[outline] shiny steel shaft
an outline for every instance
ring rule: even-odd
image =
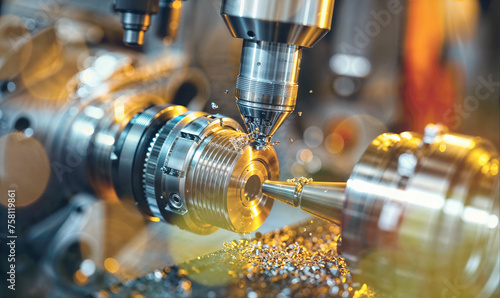
[[[298,74],[300,66],[302,47],[311,47],[316,43],[330,30],[334,0],[223,0],[221,10],[221,14],[231,34],[235,37],[244,39],[242,52],[240,69],[236,89],[236,99],[242,117],[253,141],[252,146],[259,150],[264,149],[270,142],[273,135],[294,109],[296,101],[298,85]]]
[[[339,225],[341,221],[343,207],[345,202],[344,195],[346,183],[311,182],[298,180],[298,182],[289,182],[265,181],[263,185],[263,193],[272,198],[278,200],[294,207],[299,207],[306,212],[314,216],[329,222]]]
[[[269,143],[272,136],[285,120],[293,111],[295,106],[298,88],[298,79],[302,50],[299,46],[260,41],[254,41],[244,40],[241,59],[240,73],[237,80],[236,95],[238,107],[248,129],[254,141],[254,147],[261,150]]]

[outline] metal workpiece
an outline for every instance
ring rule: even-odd
[[[316,217],[335,224],[339,225],[342,215],[342,211],[344,207],[344,195],[346,183],[313,182],[305,180],[293,182],[265,181],[262,187],[263,193],[267,196],[285,203],[294,207],[299,207],[304,211]]]
[[[141,211],[154,220],[162,220],[199,234],[208,234],[214,232],[218,227],[241,233],[248,233],[258,228],[268,216],[273,202],[262,194],[260,190],[263,181],[279,175],[278,161],[274,150],[257,151],[249,146],[242,148],[234,148],[233,140],[244,135],[238,123],[223,116],[190,111],[181,106],[167,105],[155,105],[138,113],[128,124],[124,125],[111,154],[114,160],[110,174],[113,182],[112,188],[120,199],[132,199]],[[99,181],[107,181],[106,177],[100,177]],[[100,166],[95,163],[92,167]]]
[[[241,58],[240,69],[236,87],[236,97],[239,110],[252,140],[252,146],[260,151],[269,146],[273,135],[295,108],[298,86],[298,76],[302,53],[302,47],[311,47],[323,37],[329,30],[331,26],[334,0],[248,0],[242,1],[236,0],[223,0],[221,10],[221,14],[229,30],[234,37],[244,39]]]
[[[293,182],[282,182],[266,181],[263,185],[263,194],[304,210],[317,217],[340,225],[342,232],[342,252],[360,281],[375,286],[378,293],[392,293],[399,297],[434,296],[440,294],[445,283],[452,281],[459,282],[463,296],[490,297],[500,293],[498,277],[500,273],[499,244],[499,195],[500,189],[498,153],[492,144],[483,139],[450,133],[442,125],[430,125],[426,128],[426,135],[410,132],[398,134],[387,133],[379,136],[372,142],[354,168],[347,183],[319,183],[303,178]]]
[[[133,46],[138,46],[143,44],[145,31],[147,31],[151,23],[151,15],[157,13],[158,11],[159,0],[144,0],[140,1],[132,0],[114,0],[114,10],[123,14],[121,19],[124,31],[124,35],[123,40],[125,44]]]
[[[258,151],[248,145],[235,147],[235,139],[245,136],[238,122],[223,116],[191,111],[182,106],[166,104],[157,96],[131,93],[119,95],[116,99],[111,94],[105,98],[89,100],[79,100],[69,104],[62,102],[57,105],[44,105],[42,100],[33,99],[27,104],[33,108],[45,108],[30,111],[19,101],[8,100],[1,105],[2,110],[16,118],[27,114],[35,130],[34,137],[40,141],[49,156],[54,185],[45,192],[60,195],[70,195],[77,192],[92,193],[103,199],[128,201],[136,205],[150,220],[167,222],[198,234],[208,234],[220,228],[242,233],[249,233],[257,229],[267,217],[274,201],[262,195],[261,187],[264,180],[279,178],[279,164],[274,149]]]
[[[220,227],[240,233],[248,233],[258,228],[268,216],[273,201],[263,196],[261,190],[262,182],[271,177],[277,177],[279,173],[278,161],[274,151],[257,151],[249,146],[242,148],[234,148],[232,140],[245,135],[240,131],[240,127],[234,120],[218,115],[214,116],[199,112],[187,112],[165,123],[153,139],[147,153],[144,166],[143,185],[149,212],[157,217],[200,234],[208,234]]]
[[[146,152],[136,153],[136,160],[142,161],[142,179],[140,189],[144,195],[135,194],[134,197],[145,213],[199,234],[208,234],[214,232],[218,227],[241,233],[248,233],[258,228],[268,216],[273,202],[262,195],[261,188],[262,182],[271,177],[279,177],[279,168],[275,150],[257,151],[249,146],[237,149],[233,144],[235,139],[244,135],[239,124],[233,120],[220,115],[210,115],[200,112],[185,111],[181,114],[171,110],[172,115],[150,138]],[[131,185],[135,186],[139,175],[134,175]],[[142,146],[136,146],[139,151]],[[141,168],[140,164],[135,166]]]
[[[236,89],[237,104],[248,131],[251,133],[252,145],[259,150],[263,149],[270,141],[275,132],[293,111],[295,106],[298,88],[298,79],[302,50],[299,46],[259,41],[244,40],[241,58],[240,73],[237,80]]]
[[[234,37],[245,39],[295,45],[303,47],[311,47],[325,35],[331,28],[334,0],[224,0],[222,3],[221,14],[229,30]]]

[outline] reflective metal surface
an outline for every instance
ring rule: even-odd
[[[298,77],[302,53],[302,47],[311,47],[329,31],[331,24],[334,1],[330,0],[297,0],[291,1],[273,0],[249,0],[245,1],[223,0],[221,10],[221,14],[231,34],[235,37],[244,39],[240,65],[240,72],[236,87],[236,99],[242,117],[253,141],[251,145],[260,151],[269,145],[272,137],[276,131],[293,111],[297,97]]]
[[[299,207],[306,212],[316,217],[335,224],[339,225],[344,205],[344,194],[347,183],[313,182],[306,179],[296,182],[287,182],[265,181],[262,188],[263,193],[270,197],[295,207]]]
[[[498,10],[500,1],[447,1],[337,0],[334,17],[322,10],[331,11],[333,1],[286,0],[239,1],[175,0],[25,0],[3,2],[0,31],[0,193],[16,194],[16,293],[24,297],[252,297],[259,296],[308,297],[456,297],[499,296],[498,237],[489,235],[498,220],[498,178],[483,177],[498,170],[498,164],[477,153],[483,141],[474,140],[475,148],[464,149],[462,158],[443,127],[429,126],[424,136],[411,133],[413,140],[423,139],[416,147],[400,140],[390,146],[371,144],[372,140],[386,131],[423,131],[426,122],[444,122],[452,131],[487,138],[499,149]],[[283,183],[278,181],[274,152],[254,150],[268,147],[272,143],[279,157],[281,178],[309,176],[316,181],[346,181],[367,147],[371,147],[348,183]],[[234,121],[243,114],[252,142],[249,147]],[[12,214],[11,202],[1,195],[0,218]],[[261,184],[264,192],[289,204],[275,202],[268,216],[270,200],[263,198]],[[344,246],[340,240],[340,229],[347,211]],[[146,45],[137,49],[123,46],[124,26],[127,43]],[[378,140],[403,139],[403,135],[388,134]],[[255,229],[267,217],[265,224],[250,234],[237,234]],[[8,225],[3,224],[0,235],[9,235]],[[313,45],[316,49],[302,52],[302,47]],[[318,42],[330,27],[335,30]],[[307,212],[323,219],[312,221]],[[0,267],[9,269],[6,257]],[[120,12],[113,13],[112,1]],[[234,105],[236,91],[239,109]]]
[[[181,106],[159,104],[163,101],[156,96],[133,94],[123,95],[114,100],[97,99],[89,102],[78,101],[74,104],[48,106],[45,111],[47,119],[39,118],[35,114],[30,116],[36,124],[34,136],[42,142],[50,156],[55,181],[64,182],[56,192],[74,193],[80,191],[92,191],[102,198],[113,199],[133,200],[140,209],[154,220],[163,220],[200,234],[212,233],[219,227],[242,233],[252,232],[264,222],[272,206],[272,201],[263,196],[260,190],[263,180],[279,178],[279,165],[274,150],[258,151],[249,146],[235,148],[231,141],[244,135],[239,125],[233,120],[220,115],[210,115],[200,112],[192,112]],[[1,105],[4,113],[19,114],[18,105],[8,100]]]
[[[151,15],[157,13],[159,4],[158,0],[145,0],[141,1],[127,0],[113,0],[113,7],[115,11],[123,13],[121,19],[124,31],[123,42],[128,45],[137,46],[144,44],[144,35],[151,23]]]
[[[499,249],[499,159],[497,150],[487,140],[461,135],[448,133],[445,126],[431,124],[426,127],[425,135],[407,132],[396,134],[383,134],[373,141],[355,167],[346,184],[312,182],[307,179],[289,183],[266,181],[263,186],[263,193],[293,206],[299,206],[305,211],[325,220],[340,224],[342,228],[343,254],[360,280],[377,288],[379,293],[397,293],[397,297],[434,296],[440,294],[444,283],[452,281],[460,283],[462,292],[467,296],[490,297],[498,294],[500,266]]]
[[[169,121],[156,133],[147,152],[144,167],[143,183],[148,209],[148,213],[200,234],[212,233],[216,226],[242,233],[249,233],[258,228],[266,219],[273,202],[262,195],[260,189],[262,182],[270,177],[277,177],[279,172],[277,159],[274,152],[269,153],[257,151],[249,146],[242,148],[235,148],[230,140],[240,137],[244,134],[237,131],[240,127],[234,120],[217,115],[213,116],[200,112],[185,112]]]
[[[499,160],[497,151],[487,140],[462,135],[450,134],[436,126],[429,125],[424,136],[415,133],[385,134],[374,140],[354,169],[347,183],[346,200],[342,221],[344,255],[355,267],[365,281],[378,284],[385,291],[404,296],[432,296],[441,292],[445,283],[452,282],[461,286],[462,294],[466,296],[489,297],[499,293],[498,279],[500,271],[499,248]],[[380,276],[391,281],[391,287],[385,286]]]
[[[248,131],[252,134],[253,144],[258,150],[262,150],[271,140],[272,136],[294,109],[298,90],[298,79],[302,50],[294,45],[272,43],[260,41],[256,42],[245,40],[242,49],[240,73],[236,85],[236,95],[238,107]]]
[[[221,14],[232,35],[238,38],[279,43],[290,44],[305,47],[311,47],[321,39],[330,29],[331,25],[334,0],[224,0],[222,3]]]

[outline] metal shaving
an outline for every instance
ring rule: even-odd
[[[233,146],[236,151],[240,151],[244,148],[250,143],[250,139],[248,135],[241,135],[243,136],[235,137],[231,137],[229,140]]]
[[[336,227],[326,226],[313,227],[302,227],[295,229],[285,228],[266,235],[262,238],[254,240],[241,250],[242,246],[238,247],[248,261],[243,267],[243,272],[239,274],[240,281],[239,286],[242,290],[237,291],[236,296],[247,296],[252,292],[258,297],[272,296],[289,297],[311,296],[316,297],[324,296],[353,297],[354,290],[350,272],[346,268],[345,260],[337,255],[337,242],[340,236],[331,236],[337,233]],[[235,249],[230,244],[224,249],[230,251]]]
[[[375,293],[366,285],[361,285],[354,282],[344,260],[339,254],[341,245],[338,227],[321,221],[310,221],[294,227],[288,227],[263,235],[256,233],[256,240],[235,240],[224,244],[222,250],[158,272],[152,273],[142,278],[112,287],[100,297],[117,297],[141,295],[145,297],[338,297],[375,297]],[[215,286],[209,281],[218,280],[222,285]]]
[[[296,192],[296,194],[301,192],[304,186],[305,185],[309,183],[313,182],[313,178],[299,177],[301,178],[297,178],[287,179],[287,182],[296,184],[295,194]]]

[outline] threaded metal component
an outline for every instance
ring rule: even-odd
[[[209,234],[219,227],[241,233],[254,231],[263,223],[269,213],[273,202],[262,195],[261,188],[262,182],[268,179],[277,178],[279,171],[276,155],[273,149],[259,153],[244,142],[238,147],[232,144],[238,139],[242,139],[245,135],[240,132],[241,128],[234,120],[218,115],[210,115],[200,112],[186,112],[166,122],[151,139],[149,146],[144,158],[142,187],[147,207],[154,216],[199,234]]]
[[[233,175],[234,168],[242,153],[236,150],[232,145],[230,139],[244,135],[235,131],[226,130],[214,136],[204,149],[193,171],[192,180],[192,196],[189,201],[192,205],[198,219],[204,222],[209,222],[219,227],[231,230],[235,230],[228,213],[227,202],[228,193],[229,189],[227,187]]]
[[[296,102],[298,87],[298,75],[302,53],[302,48],[292,44],[284,44],[269,42],[244,40],[241,57],[240,70],[236,86],[236,95],[238,107],[247,129],[255,140],[252,144],[256,149],[261,150],[269,144],[273,135],[289,115],[293,112]]]
[[[276,96],[288,98],[296,98],[298,90],[298,84],[286,84],[278,82],[272,82],[262,81],[255,79],[242,76],[238,76],[236,85],[236,89],[243,91],[265,95],[270,96]]]

